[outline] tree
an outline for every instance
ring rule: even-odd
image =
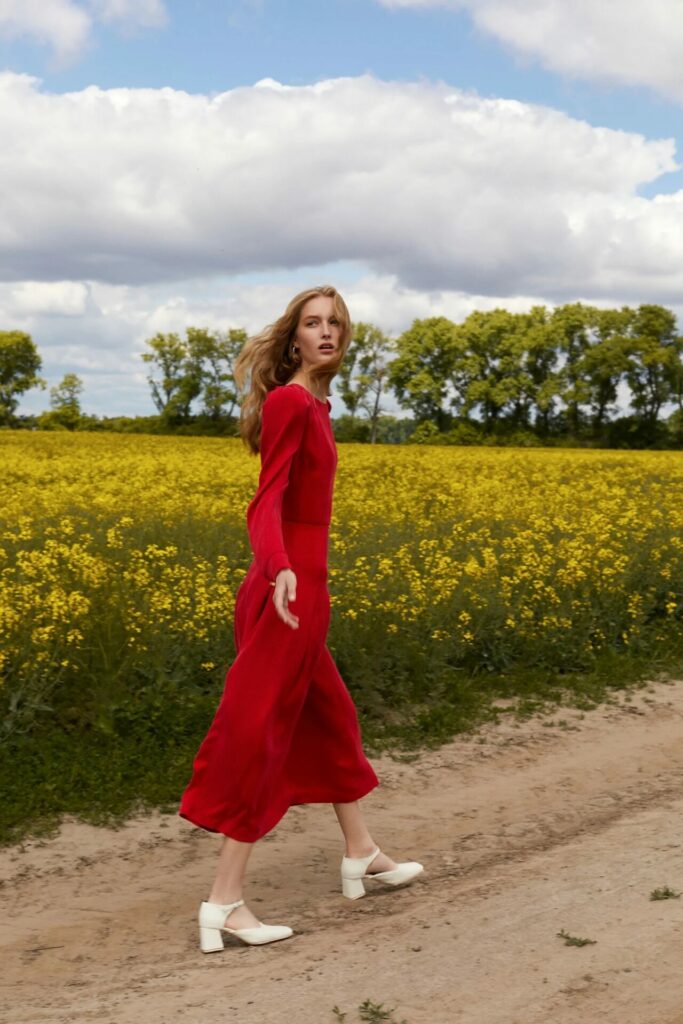
[[[671,375],[671,385],[672,397],[678,405],[679,421],[683,412],[683,336],[679,336],[673,339],[672,346],[673,352],[671,362],[672,362]]]
[[[232,415],[238,396],[234,383],[233,365],[247,338],[246,332],[240,328],[230,329],[226,334],[214,333],[207,328],[187,327],[185,340],[176,333],[158,334],[145,343],[153,350],[142,354],[142,360],[156,366],[160,377],[156,380],[152,374],[148,377],[156,407],[163,419],[187,421],[190,417],[192,402],[201,397],[203,413],[216,420],[225,415]]]
[[[461,343],[455,325],[445,317],[435,317],[422,320],[415,319],[411,327],[397,338],[395,344],[397,355],[389,369],[389,382],[395,391],[401,405],[412,410],[417,421],[432,420],[440,432],[450,427],[451,415],[444,407],[449,391],[449,385],[455,385],[456,395],[451,403],[457,407],[464,397],[463,386],[466,381],[460,379],[458,368]]]
[[[79,397],[83,390],[83,383],[77,375],[72,373],[66,373],[59,384],[50,388],[50,403],[53,413],[50,419],[72,430],[77,427],[81,416],[81,411]]]
[[[359,410],[365,411],[370,427],[370,442],[375,444],[381,408],[381,398],[389,377],[389,365],[388,358],[394,351],[394,342],[376,326],[358,321],[354,326],[352,343],[343,363],[338,376],[340,383],[339,392],[341,397],[351,414],[351,428]]]
[[[556,332],[559,353],[565,356],[565,361],[558,373],[561,391],[561,397],[567,406],[567,420],[571,432],[576,438],[580,433],[584,418],[580,407],[589,403],[591,396],[591,382],[587,379],[585,357],[591,343],[590,336],[590,328],[595,319],[597,309],[580,303],[573,303],[555,308],[552,319]]]
[[[43,364],[30,334],[18,331],[0,331],[0,424],[8,425],[13,421],[18,402],[18,396],[32,388],[38,386],[44,389],[48,383],[37,374]]]
[[[50,404],[52,409],[59,410],[64,410],[80,414],[80,405],[79,396],[83,391],[83,384],[80,378],[74,373],[66,373],[59,384],[50,388]]]
[[[676,336],[676,321],[673,312],[661,306],[652,304],[641,304],[635,312],[631,325],[626,377],[633,396],[632,405],[647,423],[654,424],[663,405],[674,396],[680,358],[680,340]]]
[[[247,332],[240,328],[231,328],[224,334],[214,334],[206,329],[187,327],[187,342],[189,358],[195,372],[199,372],[203,412],[215,420],[225,415],[232,415],[238,400],[238,394],[234,384],[233,365],[247,339]]]
[[[518,426],[527,426],[538,385],[531,373],[533,361],[526,361],[530,343],[543,337],[547,319],[544,307],[535,307],[530,314],[516,314],[500,308],[485,312],[474,311],[457,327],[463,380],[466,380],[463,410],[467,415],[474,406],[480,405],[485,431],[490,432],[505,412],[506,407],[510,407],[510,419]]]
[[[553,316],[544,306],[535,306],[526,314],[519,314],[524,341],[522,364],[524,373],[519,394],[515,400],[513,412],[513,422],[518,426],[528,425],[530,406],[534,405],[536,410],[535,423],[539,433],[548,436],[555,411],[555,400],[560,392],[561,380],[558,366],[558,350],[556,332]]]
[[[161,373],[161,379],[156,381],[151,374],[148,378],[151,387],[153,400],[163,419],[187,418],[192,401],[201,392],[201,375],[196,360],[196,355],[189,358],[188,344],[175,333],[157,333],[154,337],[145,341],[152,351],[141,354],[143,361],[155,365]]]
[[[590,388],[589,402],[591,406],[593,430],[596,436],[601,432],[606,420],[618,396],[618,385],[628,368],[628,336],[633,317],[633,311],[628,307],[623,307],[619,310],[611,309],[593,309],[589,324],[596,340],[586,351],[583,358],[583,365],[586,380]]]

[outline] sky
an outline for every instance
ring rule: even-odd
[[[51,387],[72,371],[83,380],[82,411],[99,415],[143,415],[155,412],[142,356],[152,335],[193,326],[256,332],[275,319],[298,290],[330,282],[341,290],[354,321],[370,321],[395,337],[417,318],[444,315],[458,322],[474,309],[525,309],[581,300],[603,306],[659,302],[683,316],[683,4],[676,0],[392,0],[0,0],[0,329],[29,331],[43,360],[41,373]],[[49,390],[34,388],[21,399],[18,413],[37,413],[49,407]],[[399,411],[388,396],[385,411]]]

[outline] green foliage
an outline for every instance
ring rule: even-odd
[[[463,426],[471,422],[482,443],[530,445],[532,436],[547,444],[564,436],[585,444],[597,443],[618,447],[661,447],[680,445],[679,429],[668,430],[657,417],[667,402],[675,402],[683,409],[683,339],[675,334],[675,315],[663,307],[653,305],[607,310],[572,302],[551,311],[540,305],[525,313],[512,313],[504,309],[474,312],[457,325],[442,317],[418,320],[396,340],[397,357],[389,368],[389,378],[401,405],[411,411],[418,425],[429,423],[436,427],[436,437],[448,443],[473,443]],[[629,384],[635,413],[633,420],[609,422],[615,410],[619,383]],[[416,443],[424,443],[429,433],[419,432]]]
[[[525,447],[536,445],[661,449],[683,447],[683,338],[677,334],[675,314],[655,303],[607,310],[577,302],[549,309],[540,304],[521,314],[501,308],[472,312],[458,325],[444,316],[417,320],[395,339],[367,321],[354,323],[352,343],[336,378],[336,393],[347,411],[333,421],[338,440],[362,443],[487,445]],[[35,374],[41,363],[30,337],[22,332],[0,332],[0,425],[51,430],[93,430],[235,436],[240,400],[232,370],[248,336],[241,327],[222,332],[189,326],[184,335],[159,333],[147,340],[142,359],[150,366],[149,384],[158,415],[137,418],[83,416],[77,406],[78,377],[69,374],[53,391],[53,408],[39,417],[16,417],[17,394],[46,383]],[[634,412],[616,418],[619,385],[628,387]],[[409,416],[403,419],[386,414],[385,400],[391,392]],[[667,420],[661,415],[671,403],[678,407]]]
[[[409,439],[409,443],[417,445],[420,444],[430,444],[440,442],[442,436],[439,432],[437,426],[432,422],[427,420],[421,422],[416,426]]]
[[[461,446],[478,445],[482,443],[482,431],[479,425],[470,421],[458,422],[448,431],[442,435],[441,439],[444,444]]]
[[[462,348],[455,325],[445,317],[436,317],[423,320],[415,320],[410,328],[396,340],[396,357],[390,367],[389,382],[396,394],[400,405],[411,410],[417,422],[432,421],[440,432],[450,426],[450,416],[444,407],[449,387],[453,383],[458,386],[458,361],[462,356]]]
[[[388,386],[389,362],[394,350],[394,342],[375,326],[362,322],[354,324],[352,344],[336,378],[338,393],[349,411],[350,431],[352,434],[362,412],[363,439],[375,444],[378,438],[382,396]],[[362,438],[349,437],[348,440]]]
[[[359,1012],[360,1020],[366,1024],[380,1024],[380,1022],[387,1022],[387,1024],[407,1024],[405,1018],[400,1021],[396,1021],[393,1008],[384,1010],[384,1003],[375,1004],[370,999],[366,999],[359,1007]]]
[[[205,678],[177,650],[172,658],[126,677],[102,679],[92,694],[69,684],[56,695],[51,716],[37,720],[31,732],[10,734],[0,745],[0,845],[19,841],[26,836],[54,834],[63,813],[94,824],[114,826],[133,814],[159,808],[173,813],[190,776],[193,759],[211,721],[223,689],[223,669]],[[400,753],[435,747],[500,716],[497,700],[515,698],[514,713],[523,718],[556,705],[589,708],[609,698],[615,690],[642,686],[655,670],[679,673],[683,664],[683,641],[672,635],[669,646],[654,638],[639,654],[604,652],[589,671],[566,671],[522,664],[500,671],[480,667],[458,668],[423,637],[394,639],[389,646],[380,629],[360,631],[356,624],[354,658],[345,653],[353,648],[332,642],[332,651],[357,705],[366,748],[371,756],[385,750],[400,758]]]
[[[683,447],[683,409],[678,409],[668,419],[665,424],[666,436],[667,442],[673,447]]]
[[[65,432],[75,428],[66,424],[58,411],[52,410],[42,413],[37,419],[37,426],[42,430],[53,432]]]
[[[41,429],[50,430],[76,430],[81,424],[81,413],[79,397],[83,390],[83,383],[76,374],[70,373],[65,375],[60,383],[50,389],[50,403],[52,408],[51,412],[43,413],[39,418],[38,422]]]
[[[192,366],[188,346],[176,333],[163,334],[158,332],[154,337],[145,342],[152,351],[141,354],[143,361],[155,366],[162,377],[158,380],[151,375],[147,378],[151,388],[153,400],[162,418],[170,419],[175,415],[186,413],[192,401],[199,393],[200,389],[197,379],[196,367]]]
[[[681,893],[671,889],[668,885],[663,887],[655,889],[650,893],[649,898],[652,901],[656,901],[681,897]]]
[[[226,416],[232,416],[237,409],[238,397],[233,381],[232,366],[247,339],[244,329],[232,329],[223,335],[202,328],[188,327],[185,340],[175,333],[164,334],[158,333],[146,342],[151,351],[142,354],[143,361],[153,366],[153,371],[148,378],[154,402],[164,423],[176,425],[189,423],[192,403],[200,397],[203,404],[202,415],[214,422]],[[153,375],[154,369],[160,376],[158,380]]]
[[[389,1009],[385,1009],[383,1003],[373,1003],[370,999],[366,999],[358,1008],[359,1015],[359,1019],[362,1024],[381,1024],[381,1022],[386,1022],[386,1024],[408,1024],[404,1017],[398,1022],[394,1015],[395,1011],[393,1008]],[[337,1005],[331,1009],[336,1021],[345,1022],[347,1017],[346,1013],[341,1011]]]
[[[13,423],[15,410],[18,404],[18,397],[35,386],[46,387],[46,381],[38,375],[42,362],[32,338],[27,333],[19,331],[0,331],[0,425],[9,425]]]
[[[159,677],[137,687],[127,702],[105,710],[97,721],[76,728],[47,722],[30,735],[12,734],[0,747],[0,774],[4,795],[0,807],[0,843],[14,842],[26,835],[51,834],[65,812],[95,825],[117,825],[139,810],[174,805],[191,772],[191,749],[200,743],[215,709],[217,693],[203,694],[195,688],[181,686]]]
[[[594,940],[586,938],[581,938],[572,936],[563,929],[556,935],[565,939],[565,945],[570,946],[582,947],[588,944],[595,944],[597,940]]]

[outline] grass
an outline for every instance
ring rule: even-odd
[[[158,810],[169,814],[177,811],[180,794],[190,778],[193,757],[208,728],[220,695],[217,689],[207,692],[162,676],[136,688],[134,700],[129,698],[107,716],[106,726],[63,723],[60,727],[42,718],[40,727],[27,734],[13,734],[0,747],[0,776],[3,780],[3,798],[0,802],[0,846],[32,838],[56,836],[62,816],[67,814],[90,824],[117,827],[133,815]],[[645,687],[651,678],[667,679],[667,672],[681,671],[683,657],[667,662],[660,651],[656,660],[633,656],[617,659],[607,653],[591,673],[567,675],[521,669],[498,675],[460,677],[435,696],[433,705],[417,707],[406,704],[389,716],[361,715],[364,744],[369,757],[385,752],[394,759],[411,763],[425,747],[435,749],[458,734],[475,732],[478,726],[511,713],[519,721],[556,707],[588,709],[605,702],[630,701],[631,692]]]
[[[370,999],[366,999],[363,1003],[358,1006],[358,1010],[359,1020],[365,1024],[398,1024],[409,1024],[404,1017],[399,1022],[394,1015],[395,1011],[393,1008],[389,1009],[385,1009],[383,1003],[375,1004]],[[336,1004],[332,1009],[335,1020],[343,1024],[351,1024],[347,1020],[347,1012],[342,1012]]]
[[[576,937],[572,936],[563,929],[557,933],[557,936],[565,939],[565,945],[570,946],[582,947],[588,944],[595,944],[597,940]]]
[[[650,893],[649,898],[652,901],[676,898],[680,898],[681,893],[675,891],[667,885],[663,887],[655,889]]]

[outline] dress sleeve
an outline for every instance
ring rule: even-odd
[[[282,500],[288,485],[292,461],[301,444],[308,415],[309,407],[306,398],[294,387],[280,386],[269,392],[263,404],[260,443],[261,468],[257,490],[247,509],[247,527],[251,546],[257,566],[269,581],[274,580],[280,570],[291,567],[284,544],[282,526]]]

